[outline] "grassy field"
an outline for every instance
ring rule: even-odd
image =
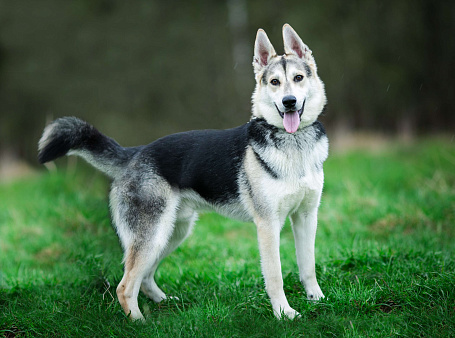
[[[78,161],[76,169],[43,174],[0,186],[0,334],[7,337],[24,336],[156,336],[295,337],[299,336],[440,337],[455,336],[455,143],[448,140],[427,140],[408,145],[390,145],[373,151],[360,150],[331,155],[325,165],[326,182],[320,212],[316,251],[318,281],[327,298],[317,303],[308,302],[298,279],[292,232],[288,224],[282,231],[281,251],[285,289],[289,303],[303,315],[294,321],[275,319],[263,286],[254,225],[223,218],[213,213],[201,216],[192,236],[173,254],[165,260],[158,271],[157,282],[167,294],[180,297],[157,305],[140,294],[140,307],[148,318],[145,324],[133,323],[126,319],[115,296],[115,289],[122,276],[122,252],[110,223],[107,198],[108,181]]]

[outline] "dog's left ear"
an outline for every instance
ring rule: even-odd
[[[254,54],[253,65],[255,73],[258,74],[262,69],[264,67],[268,65],[272,57],[276,56],[275,50],[273,46],[270,42],[264,30],[259,29],[256,37],[254,50]]]
[[[312,55],[312,51],[303,42],[299,36],[289,24],[285,24],[283,27],[283,33],[284,49],[286,54],[293,54],[313,65],[316,66],[314,59]]]

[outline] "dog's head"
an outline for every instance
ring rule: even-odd
[[[256,79],[256,87],[252,97],[253,107],[253,117],[263,118],[270,124],[283,129],[290,133],[295,133],[298,129],[312,124],[321,112],[326,103],[326,97],[323,83],[318,77],[316,64],[311,51],[302,41],[289,24],[283,26],[284,55],[277,55],[264,30],[258,29],[255,44],[253,65]]]

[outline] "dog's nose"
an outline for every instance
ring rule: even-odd
[[[294,107],[296,103],[296,97],[292,95],[286,95],[282,100],[282,102],[285,108],[290,109]]]

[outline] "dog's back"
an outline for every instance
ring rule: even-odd
[[[238,197],[237,179],[248,142],[248,123],[239,127],[226,130],[200,130],[174,134],[161,138],[145,147],[137,157],[137,161],[147,161],[152,160],[155,168],[172,186],[182,190],[192,190],[209,203],[225,203]]]

